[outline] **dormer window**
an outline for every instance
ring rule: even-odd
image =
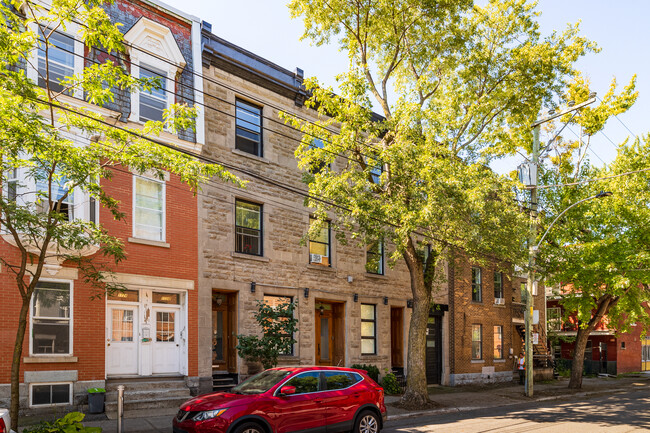
[[[142,16],[124,36],[125,41],[130,47],[131,75],[140,78],[159,78],[159,86],[150,90],[131,93],[131,113],[129,120],[137,122],[143,122],[151,120],[158,121],[163,121],[163,111],[176,102],[172,96],[175,88],[175,81],[180,72],[184,69],[186,62],[174,37],[169,28]]]
[[[167,108],[167,92],[165,72],[156,70],[156,69],[147,65],[140,64],[140,78],[158,78],[160,84],[160,88],[152,88],[151,90],[141,92],[140,97],[139,117],[141,121],[146,121],[150,120],[159,121],[163,121],[163,110]]]

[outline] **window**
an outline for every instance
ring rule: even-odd
[[[31,354],[49,354],[68,355],[72,353],[71,336],[71,319],[72,315],[71,298],[71,284],[66,282],[48,282],[42,281],[37,284],[32,298],[31,337]]]
[[[155,292],[152,292],[152,302],[155,303],[161,304],[180,305],[180,294]]]
[[[377,162],[373,167],[372,165],[370,172],[373,183],[378,184],[380,184],[381,180],[381,176],[383,172],[383,166],[381,162]]]
[[[330,221],[325,221],[318,234],[314,237],[310,237],[309,244],[309,263],[325,266],[331,266],[330,245]],[[318,219],[310,218],[310,227],[318,223]]]
[[[340,371],[329,371],[324,373],[327,390],[333,390],[344,389],[349,387],[358,382],[358,379],[351,373]]]
[[[175,312],[157,311],[156,314],[156,342],[175,342]]]
[[[54,383],[50,384],[30,384],[30,406],[36,406],[65,405],[71,404],[71,395],[72,383]]]
[[[18,183],[17,168],[13,168],[5,172],[6,186],[6,197],[9,202],[15,202],[17,198],[18,192]]]
[[[263,254],[262,245],[262,205],[247,202],[240,200],[236,200],[235,205],[236,209],[235,232],[236,243],[235,248],[235,252],[260,256]]]
[[[262,157],[262,108],[238,99],[236,101],[236,135],[235,148],[244,152]]]
[[[314,159],[311,163],[309,169],[309,173],[316,174],[322,172],[326,168],[330,167],[330,164],[329,164],[321,158],[314,157]],[[324,144],[322,140],[314,137],[310,145],[310,149],[324,149]],[[322,155],[322,152],[318,154]]]
[[[557,307],[547,308],[547,323],[548,331],[553,331],[558,332],[562,330],[562,319],[561,308]]]
[[[472,353],[472,360],[482,360],[482,325],[478,324],[472,324],[472,348],[471,346]]]
[[[107,293],[107,299],[116,301],[137,302],[139,301],[139,290],[116,290],[111,293]]]
[[[39,28],[39,44],[37,52],[38,60],[38,85],[43,88],[46,87],[46,77],[49,77],[49,87],[54,92],[61,92],[65,87],[60,83],[64,80],[74,75],[75,60],[74,57],[74,39],[64,34],[57,32],[51,33],[49,37],[48,58],[48,63],[46,63],[45,46],[44,33]],[[46,33],[50,33],[49,28]]]
[[[74,218],[74,192],[64,187],[68,179],[55,170],[55,176],[58,176],[58,179],[53,179],[51,183],[51,199],[56,202],[65,196],[60,205],[59,213],[65,216],[71,222]],[[49,213],[50,201],[46,199],[50,190],[47,175],[44,171],[39,171],[36,176],[36,190],[42,194],[38,199],[37,206],[40,212]]]
[[[140,121],[163,121],[163,110],[167,108],[167,86],[166,73],[144,64],[140,64],[139,69],[141,79],[147,79],[158,78],[158,83],[161,87],[155,86],[149,90],[144,90],[140,92],[139,103],[139,113]]]
[[[282,387],[287,386],[291,386],[295,387],[295,394],[300,394],[316,392],[320,391],[320,372],[316,371],[312,371],[299,374],[292,378],[285,383]]]
[[[423,273],[426,273],[426,267],[429,255],[431,251],[431,247],[432,246],[423,244],[420,242],[417,243],[416,251],[420,259],[423,266]]]
[[[361,351],[362,355],[376,355],[376,305],[368,304],[361,304]]]
[[[497,301],[497,299],[502,300],[504,299],[503,280],[503,274],[500,272],[494,272],[494,293],[495,303],[504,303],[501,301]]]
[[[472,267],[472,302],[482,302],[482,287],[481,272],[481,268],[477,267]]]
[[[499,325],[495,326],[494,327],[494,359],[504,359],[503,348],[503,327]]]
[[[274,308],[284,305],[293,303],[293,298],[273,295],[264,295],[263,301],[268,305]],[[293,345],[292,343],[289,350],[285,352],[281,352],[280,354],[290,356],[294,354]],[[288,339],[293,340],[293,334],[285,334],[280,336]],[[284,317],[280,319],[281,321]]]
[[[134,212],[134,237],[144,239],[159,241],[165,241],[165,186],[164,182],[145,178],[139,176],[135,176]]]
[[[626,349],[626,344],[625,342],[621,342],[621,349],[624,350]]]
[[[384,275],[384,255],[383,242],[377,241],[367,247],[366,256],[366,271],[373,274]]]

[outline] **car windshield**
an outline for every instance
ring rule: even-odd
[[[240,384],[232,388],[231,392],[239,394],[260,394],[266,392],[284,378],[291,374],[291,371],[283,370],[266,370],[246,380]]]

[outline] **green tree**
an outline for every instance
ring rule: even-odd
[[[562,92],[574,71],[573,64],[580,56],[596,47],[579,35],[575,25],[542,39],[535,18],[534,4],[523,0],[491,1],[480,7],[467,0],[367,0],[292,0],[289,5],[293,17],[303,17],[306,37],[320,46],[337,37],[341,49],[349,54],[349,69],[339,76],[340,97],[312,80],[306,82],[312,94],[309,103],[321,113],[319,125],[310,125],[287,116],[287,120],[300,127],[306,135],[296,153],[304,169],[338,161],[336,167],[304,175],[312,195],[326,197],[326,201],[308,200],[319,219],[325,219],[328,211],[337,214],[332,226],[341,233],[348,231],[363,243],[385,238],[396,246],[392,259],[403,258],[409,270],[414,303],[408,339],[407,386],[401,403],[409,408],[429,405],[425,371],[425,335],[433,289],[439,285],[438,264],[456,254],[477,262],[494,261],[505,267],[517,261],[525,223],[512,193],[513,185],[485,167],[493,158],[512,153],[518,148],[530,149],[532,138],[529,126],[543,104]],[[418,251],[419,242],[431,249],[424,264]],[[383,118],[372,116],[373,99]],[[324,144],[322,148],[310,144],[318,136]]]
[[[613,163],[600,169],[591,166],[586,155],[592,136],[602,131],[610,117],[626,112],[635,102],[639,93],[635,90],[636,76],[628,83],[617,95],[615,78],[599,105],[582,109],[575,117],[567,116],[561,120],[579,127],[583,138],[568,140],[559,135],[556,142],[549,143],[549,162],[542,177],[546,185],[578,184],[574,186],[544,188],[539,196],[544,208],[541,218],[543,226],[549,226],[559,214],[574,203],[603,191],[613,192],[611,197],[585,202],[573,208],[552,226],[541,248],[541,271],[550,283],[561,285],[560,295],[565,319],[576,316],[578,324],[569,388],[581,388],[584,354],[589,335],[604,320],[609,328],[622,332],[629,330],[631,324],[639,322],[647,326],[650,321],[643,305],[650,297],[648,263],[650,248],[647,226],[650,215],[647,204],[650,197],[647,190],[648,171],[627,175],[622,174],[639,170],[650,170],[650,164],[647,159],[648,139],[622,143]],[[568,88],[563,99],[580,103],[587,99],[590,92],[589,81],[578,75]],[[590,179],[609,178],[591,183]]]
[[[263,301],[258,301],[258,310],[253,314],[262,331],[262,336],[252,335],[237,335],[238,343],[237,348],[239,356],[248,361],[261,363],[265,369],[277,366],[279,355],[292,353],[292,347],[296,342],[294,336],[298,329],[298,321],[294,316],[295,304],[289,301],[272,306]]]
[[[87,102],[100,106],[113,100],[115,88],[130,92],[161,87],[158,79],[143,80],[130,76],[125,69],[112,60],[99,64],[87,65],[82,73],[57,79],[60,72],[52,60],[55,33],[74,22],[83,23],[77,36],[89,51],[98,48],[111,52],[115,60],[125,54],[122,35],[101,7],[101,0],[56,0],[48,9],[31,2],[15,0],[0,4],[0,143],[0,182],[3,192],[0,197],[0,222],[5,240],[17,248],[18,254],[3,255],[0,259],[3,269],[14,277],[21,301],[18,317],[5,318],[18,321],[11,368],[11,428],[18,431],[19,385],[20,362],[30,302],[36,286],[48,264],[67,262],[79,266],[82,279],[94,285],[98,294],[121,288],[110,281],[110,265],[124,259],[123,244],[99,225],[81,219],[70,218],[67,205],[74,194],[86,194],[109,210],[117,220],[123,217],[118,202],[104,191],[101,180],[110,179],[114,167],[141,173],[150,172],[162,178],[165,171],[176,174],[194,190],[200,182],[213,176],[240,184],[239,180],[218,166],[203,164],[188,156],[152,141],[149,137],[157,135],[165,128],[172,132],[193,127],[195,112],[193,107],[175,104],[165,111],[163,122],[147,122],[141,130],[120,129],[107,122],[91,108],[85,109],[69,95],[82,94]],[[41,87],[27,78],[26,67],[38,70]],[[42,51],[40,64],[34,64],[30,54],[39,43]],[[82,146],[75,142],[74,136],[89,142]]]
[[[570,210],[568,214],[551,228],[542,252],[543,259],[540,263],[550,282],[561,285],[561,303],[565,312],[564,317],[576,316],[578,325],[569,388],[580,388],[582,383],[583,362],[586,345],[591,332],[602,322],[617,332],[628,332],[633,323],[641,323],[645,331],[650,324],[646,303],[650,300],[650,191],[650,163],[647,156],[650,151],[650,136],[620,145],[615,161],[609,166],[601,169],[585,168],[583,178],[610,177],[597,182],[588,182],[572,189],[564,189],[556,194],[556,208],[560,211],[576,201],[604,191],[613,192],[610,197],[585,202]],[[624,175],[630,171],[646,170],[634,174]]]

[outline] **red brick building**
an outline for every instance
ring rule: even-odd
[[[159,394],[131,395],[127,409],[152,413],[147,404],[154,400],[156,408],[174,408],[198,388],[198,272],[197,197],[176,176],[167,174],[164,179],[131,171],[125,167],[114,167],[112,178],[99,181],[108,195],[119,201],[125,220],[117,221],[83,191],[74,191],[68,203],[68,217],[96,221],[124,243],[126,259],[113,269],[115,279],[127,289],[109,296],[91,300],[98,292],[81,278],[78,270],[72,263],[48,259],[41,279],[33,296],[21,362],[21,409],[24,413],[62,411],[85,408],[88,387],[108,388],[106,411],[112,413],[115,408],[114,388],[120,384],[127,384],[127,393],[137,391],[137,383],[144,383]],[[164,109],[174,102],[202,102],[201,77],[193,72],[201,70],[200,23],[197,19],[156,2],[119,0],[105,8],[113,20],[121,23],[129,51],[124,65],[133,76],[160,78],[163,89],[133,94],[116,89],[114,102],[101,108],[86,104],[79,93],[64,97],[68,103],[93,109],[120,126],[141,128],[145,120],[161,120]],[[21,300],[9,269],[0,269],[0,286],[3,292],[0,314],[4,319],[0,335],[0,406],[8,406],[11,361]],[[81,72],[86,64],[107,57],[100,51],[89,52],[80,40],[78,24],[73,23],[55,34],[57,45],[49,48],[58,56],[62,77]],[[199,114],[196,131],[163,132],[159,139],[182,148],[199,152],[204,141],[203,117]],[[33,200],[39,187],[23,168],[16,170],[19,200]],[[0,236],[0,254],[9,262],[18,260],[19,254],[9,235]],[[37,81],[38,71],[27,67],[26,74]],[[37,66],[42,52],[35,48],[32,55]],[[82,146],[84,137],[70,136]],[[90,249],[83,254],[91,257],[98,250]]]

